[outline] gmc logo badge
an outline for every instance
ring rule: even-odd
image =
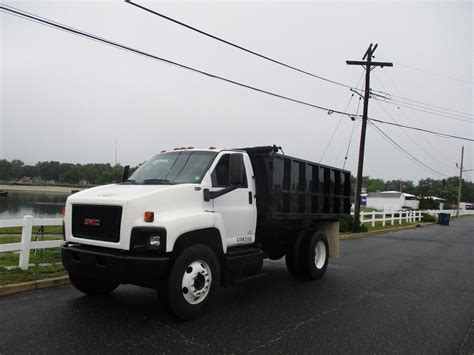
[[[98,227],[100,226],[100,222],[102,222],[98,219],[84,219],[83,224],[87,226],[93,226]]]

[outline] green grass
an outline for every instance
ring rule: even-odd
[[[36,254],[34,250],[30,251],[30,258],[29,262],[34,264],[45,263],[56,263],[61,261],[61,257],[59,248],[49,248],[47,249],[38,249]],[[0,266],[17,266],[19,261],[19,256],[18,252],[6,252],[4,253],[0,253]]]
[[[0,236],[0,244],[7,244],[14,243],[18,243],[21,241],[21,237],[19,236],[12,236],[7,235],[3,236]],[[46,236],[41,240],[61,240],[62,238],[62,236]],[[32,241],[34,241],[37,239],[33,238]]]
[[[376,212],[380,212],[380,210],[374,208],[366,207],[361,207],[360,211],[363,212],[371,212],[375,211]]]
[[[384,223],[380,222],[375,222],[375,226],[373,228],[371,224],[372,223],[363,223],[368,227],[368,231],[374,231],[395,228],[407,226],[411,226],[419,224],[421,224],[422,223],[418,221],[416,222],[402,222],[402,224],[399,224],[397,220],[393,226],[388,222],[387,221],[385,226],[381,225]]]
[[[0,234],[5,234],[9,235],[14,234],[21,234],[22,232],[22,227],[8,227],[6,228],[0,228]],[[62,226],[45,226],[44,229],[44,234],[62,234]],[[34,227],[33,226],[32,231],[33,236],[39,233],[39,231],[40,227]]]
[[[410,226],[414,226],[419,224],[423,224],[423,222],[412,222],[406,223],[402,222],[402,224],[398,224],[398,221],[395,221],[395,223],[392,227],[389,220],[384,227],[381,222],[375,222],[375,226],[373,228],[371,224],[372,223],[364,223],[364,225],[368,228],[368,232],[383,230],[393,229],[401,227]],[[352,234],[354,233],[352,231],[348,231],[346,232],[341,232],[340,235],[342,236]],[[365,233],[367,232],[361,232],[361,234]]]
[[[0,286],[18,283],[45,279],[57,277],[67,275],[67,273],[64,269],[62,265],[50,265],[52,266],[40,267],[31,267],[27,270],[22,270],[18,269],[12,270],[4,270],[0,269]]]

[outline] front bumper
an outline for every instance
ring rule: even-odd
[[[164,279],[169,271],[170,259],[166,256],[144,255],[133,255],[125,251],[115,250],[69,243],[64,243],[61,247],[62,263],[68,272],[82,276],[125,284],[131,284],[153,288],[157,288],[160,280]]]

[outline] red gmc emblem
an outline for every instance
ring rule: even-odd
[[[102,222],[98,219],[84,219],[83,224],[87,226],[93,226],[97,227],[100,226],[100,222]]]

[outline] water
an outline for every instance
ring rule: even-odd
[[[17,219],[22,218],[26,215],[31,215],[37,218],[58,218],[62,217],[61,212],[62,208],[65,204],[66,199],[69,195],[65,194],[37,192],[16,192],[9,191],[8,196],[4,197],[0,196],[0,220],[9,219]]]

